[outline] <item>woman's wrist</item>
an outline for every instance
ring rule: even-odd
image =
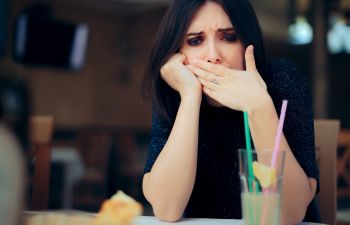
[[[256,103],[252,109],[248,111],[248,114],[250,122],[254,123],[259,122],[259,120],[271,121],[272,118],[272,120],[276,118],[278,119],[276,112],[276,110],[273,102],[270,96],[268,94],[264,96],[259,98],[260,99],[254,103]]]
[[[185,102],[200,103],[201,103],[202,97],[201,91],[200,93],[194,93],[180,94],[181,100],[181,101]]]
[[[274,112],[275,110],[274,104],[273,102],[270,95],[269,95],[267,91],[266,90],[266,94],[263,94],[258,97],[257,100],[255,100],[253,105],[247,110],[248,114],[248,115],[252,116],[256,114],[260,114],[260,113],[273,110]]]
[[[275,109],[273,102],[269,95],[269,98],[263,99],[255,109],[248,112],[248,117],[251,134],[253,139],[255,148],[258,149],[273,149],[274,143],[275,135],[278,125],[278,116]]]

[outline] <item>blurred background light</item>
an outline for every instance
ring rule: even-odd
[[[298,45],[307,44],[311,43],[311,42],[313,38],[313,30],[311,26],[307,21],[305,17],[301,16],[299,16],[295,18],[295,22],[288,27],[288,39],[289,43]]]
[[[334,15],[330,17],[330,28],[327,35],[327,41],[328,49],[330,53],[335,54],[344,52],[350,54],[350,25],[346,23],[346,20],[340,16],[336,15]]]

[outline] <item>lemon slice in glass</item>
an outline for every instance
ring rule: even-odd
[[[266,188],[270,186],[276,182],[276,172],[275,168],[269,167],[257,162],[258,161],[254,161],[253,164],[253,169],[254,175],[258,180],[263,188]]]

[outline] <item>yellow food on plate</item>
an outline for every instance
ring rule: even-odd
[[[254,175],[258,180],[263,188],[267,188],[269,187],[276,182],[276,172],[275,168],[269,167],[257,162],[258,161],[254,161],[253,164],[253,171]]]
[[[93,222],[93,225],[128,225],[132,224],[132,220],[136,217],[142,215],[142,205],[121,191],[119,191],[109,199],[104,201],[101,208]]]

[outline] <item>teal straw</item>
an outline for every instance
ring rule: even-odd
[[[248,190],[252,192],[253,192],[253,190],[252,183],[254,178],[253,178],[252,159],[252,154],[251,143],[250,132],[249,127],[248,116],[247,112],[243,112],[244,118],[244,125],[246,144],[247,155],[248,167]]]

